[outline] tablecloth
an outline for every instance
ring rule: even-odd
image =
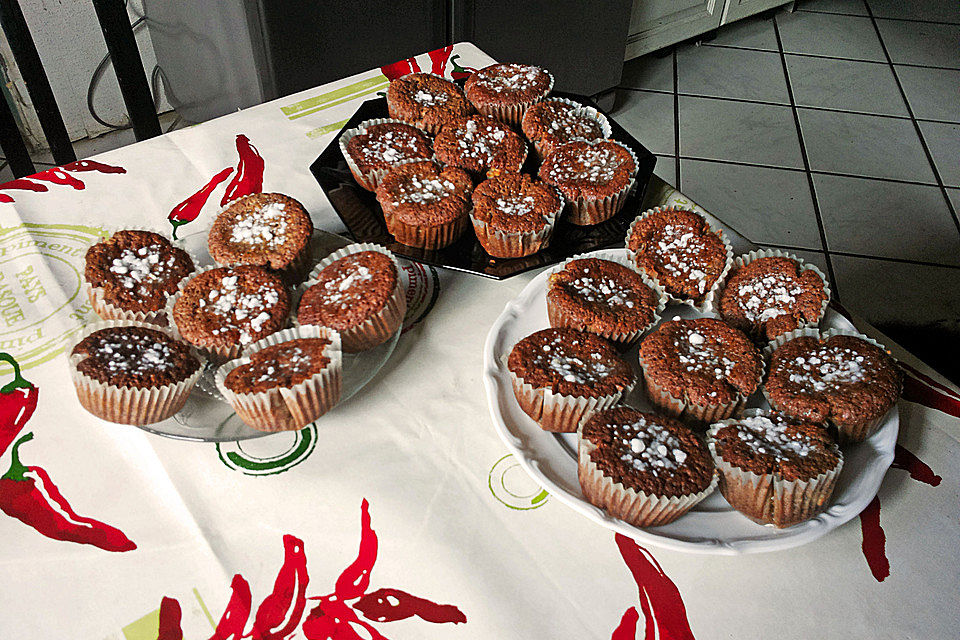
[[[83,324],[97,320],[81,290],[83,254],[109,228],[145,225],[182,235],[202,230],[232,188],[258,186],[262,161],[262,189],[290,194],[306,205],[317,228],[342,232],[343,226],[307,168],[363,100],[385,90],[389,77],[413,69],[459,76],[493,61],[473,45],[463,43],[0,186],[0,347],[22,367],[19,378],[7,363],[0,370],[0,460],[0,517],[0,638],[62,638],[146,640],[157,638],[429,638],[956,638],[960,627],[960,394],[954,386],[862,322],[858,327],[888,344],[908,370],[897,457],[876,499],[860,517],[806,546],[779,552],[731,557],[692,555],[641,546],[592,523],[541,491],[510,456],[492,428],[481,383],[481,350],[487,331],[506,303],[536,274],[526,274],[501,282],[439,270],[439,296],[420,301],[422,319],[403,335],[394,355],[368,387],[305,430],[236,443],[188,443],[97,420],[82,410],[74,394],[62,352],[64,341]],[[682,194],[654,177],[647,204],[685,202]],[[3,439],[16,432],[34,435],[14,449]],[[734,233],[738,251],[751,246]]]

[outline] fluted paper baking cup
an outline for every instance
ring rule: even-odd
[[[344,131],[339,138],[339,146],[342,154],[352,174],[360,186],[369,191],[375,191],[385,176],[395,167],[410,162],[436,160],[434,155],[427,158],[410,158],[398,161],[385,168],[373,168],[365,171],[361,170],[349,152],[347,146],[350,140],[357,135],[366,133],[370,127],[380,124],[402,124],[408,126],[415,126],[397,118],[381,118],[364,121],[355,128]]]
[[[370,349],[388,340],[401,327],[406,311],[406,302],[401,277],[401,268],[394,254],[379,245],[368,243],[355,243],[337,250],[319,262],[310,273],[306,282],[295,292],[292,307],[298,315],[300,301],[306,290],[315,285],[321,272],[331,264],[351,254],[367,251],[380,253],[390,258],[396,271],[396,285],[382,308],[370,316],[357,326],[339,332],[343,351],[347,353],[354,353]],[[297,326],[308,326],[301,325],[298,318]]]
[[[606,116],[596,109],[566,98],[555,97],[543,100],[540,102],[558,102],[569,105],[575,108],[574,116],[585,116],[595,120],[599,123],[602,133],[602,139],[606,140],[610,138],[612,134],[612,129]],[[538,161],[542,162],[557,146],[552,145],[546,145],[540,140],[530,140],[534,147]],[[568,141],[579,140],[583,140],[589,142],[594,142],[597,140],[588,140],[581,137],[577,137]]]
[[[722,281],[717,287],[711,288],[705,301],[706,311],[721,319],[720,298],[730,278],[737,271],[757,259],[775,257],[790,259],[798,263],[801,271],[810,270],[817,274],[823,282],[826,297],[822,304],[816,321],[805,321],[797,328],[817,327],[824,316],[832,295],[828,279],[824,273],[815,265],[806,262],[794,254],[776,249],[753,250],[734,259],[731,269],[726,272]],[[763,332],[759,327],[752,325],[752,329],[749,333],[752,338],[768,341]]]
[[[401,221],[395,213],[384,210],[384,217],[387,229],[397,242],[408,246],[430,250],[440,249],[449,246],[459,239],[470,225],[470,214],[472,210],[468,209],[460,216],[445,224],[430,226],[410,225]]]
[[[611,407],[632,390],[634,384],[629,385],[619,393],[595,397],[574,396],[557,393],[548,388],[533,386],[510,370],[510,375],[515,396],[522,410],[539,424],[544,430],[552,432],[574,433],[581,421],[588,418],[598,411]]]
[[[770,341],[763,351],[765,361],[768,367],[774,351],[793,339],[804,336],[825,339],[835,335],[844,335],[857,337],[889,354],[889,349],[877,341],[855,330],[838,328],[833,328],[822,332],[814,327],[805,327],[782,335]],[[841,426],[828,417],[827,421],[837,428],[841,443],[857,443],[862,442],[871,436],[882,424],[889,408],[876,418],[857,425],[851,425]],[[764,397],[773,409],[792,415],[790,411],[777,405],[767,392],[766,384],[761,389]]]
[[[551,185],[546,185],[555,190],[560,202],[558,208],[543,218],[543,228],[536,231],[526,231],[512,232],[494,228],[489,223],[477,219],[474,215],[473,210],[470,211],[470,219],[475,233],[484,250],[493,257],[502,258],[511,258],[524,257],[535,253],[548,246],[558,219],[564,208],[564,197]]]
[[[720,429],[737,423],[740,419],[729,419],[713,424],[707,433],[707,445],[719,474],[719,488],[725,499],[736,509],[752,520],[761,524],[784,528],[800,523],[813,517],[824,510],[828,504],[843,466],[843,456],[839,449],[834,446],[839,462],[834,468],[807,480],[785,480],[778,474],[758,474],[738,467],[724,460],[716,449],[716,434]],[[744,412],[743,417],[754,417],[766,413],[753,408]]]
[[[626,486],[604,475],[589,455],[597,448],[589,439],[583,438],[581,429],[578,433],[578,479],[585,498],[592,504],[603,509],[610,515],[638,527],[649,527],[665,525],[679,518],[714,491],[719,482],[715,473],[708,487],[699,492],[680,496],[664,496],[650,495]]]
[[[504,105],[479,105],[468,98],[468,100],[478,112],[502,122],[519,128],[521,126],[523,117],[526,111],[529,107],[542,101],[548,97],[553,89],[555,80],[553,75],[548,70],[542,69],[549,77],[549,84],[543,95],[535,99],[514,104]]]
[[[182,408],[204,369],[204,358],[192,348],[191,352],[198,361],[198,369],[187,378],[179,382],[161,386],[140,388],[121,386],[101,382],[80,372],[77,367],[89,355],[72,355],[73,349],[84,339],[95,332],[107,328],[140,327],[159,331],[171,337],[177,338],[170,329],[152,324],[129,320],[107,320],[87,325],[66,347],[71,378],[81,405],[90,413],[106,421],[123,424],[136,425],[152,424],[170,418]]]
[[[330,328],[314,326],[303,326],[281,331],[256,342],[244,349],[242,357],[226,363],[217,370],[214,377],[217,388],[242,420],[251,427],[263,431],[272,432],[301,429],[314,421],[335,406],[340,399],[342,387],[342,358],[339,334]],[[322,353],[331,361],[319,372],[291,387],[275,387],[262,392],[250,393],[236,393],[227,388],[224,382],[227,375],[239,366],[249,363],[253,354],[267,347],[284,343],[299,338],[324,338],[331,340]]]
[[[701,214],[694,212],[704,218],[711,230],[718,235],[724,246],[726,255],[725,264],[721,272],[711,286],[704,294],[703,299],[698,303],[694,300],[676,296],[667,291],[668,295],[672,301],[689,306],[703,314],[712,313],[708,307],[708,298],[725,280],[733,264],[733,249],[722,230],[715,227]],[[693,211],[686,208],[674,205],[668,206],[659,206],[648,210],[639,215],[629,226],[625,239],[625,243],[632,260],[637,267],[646,272],[642,265],[637,260],[636,254],[629,249],[631,237],[638,223],[642,220],[656,213],[664,211]],[[651,273],[647,272],[648,276],[660,283],[658,275],[655,270]],[[666,287],[661,283],[661,287],[666,291]]]
[[[669,298],[659,285],[640,270],[626,257],[620,255],[601,259],[619,264],[640,275],[644,283],[655,293],[657,300],[652,319],[645,327],[633,332],[621,332],[597,331],[593,328],[589,328],[578,318],[567,313],[553,304],[549,293],[551,286],[548,278],[546,304],[548,317],[551,327],[567,327],[600,335],[621,347],[629,346],[641,336],[659,323]],[[577,254],[561,263],[558,267],[554,268],[551,273],[557,273],[564,270],[569,263],[577,260],[597,257],[589,254]]]

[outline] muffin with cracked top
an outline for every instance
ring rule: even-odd
[[[523,133],[534,146],[539,158],[544,159],[559,146],[577,139],[585,140],[589,142],[602,140],[609,137],[610,128],[605,116],[596,110],[566,99],[548,99],[531,106],[523,116],[522,127]]]
[[[536,66],[512,63],[490,65],[472,74],[465,82],[464,91],[467,98],[480,113],[515,126],[519,126],[527,109],[547,96],[553,87],[553,76],[546,70]]]
[[[480,180],[508,173],[519,173],[524,163],[527,153],[526,143],[522,137],[505,125],[489,117],[481,115],[473,115],[444,126],[434,141],[434,147],[437,158],[447,165],[464,169]]]
[[[432,141],[428,135],[416,127],[395,120],[384,119],[368,121],[360,124],[357,128],[346,131],[340,138],[340,148],[355,179],[364,189],[375,191],[379,183],[392,167],[403,163],[416,160],[430,160],[433,156]]]
[[[459,86],[444,78],[428,73],[412,73],[391,81],[386,98],[390,117],[404,121],[424,130],[435,136],[444,125],[462,118],[473,112],[472,107]]]
[[[484,181],[477,186],[472,195],[473,210],[470,215],[474,230],[480,243],[491,256],[502,258],[513,258],[527,256],[535,253],[548,245],[557,219],[563,209],[563,200],[555,189],[525,174],[505,174]]]
[[[638,169],[636,158],[631,150],[619,142],[607,140],[596,142],[575,140],[559,146],[545,159],[539,170],[539,175],[542,180],[557,187],[567,200],[566,219],[573,224],[583,226],[598,224],[616,215],[625,203]]]

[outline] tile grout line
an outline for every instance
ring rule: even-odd
[[[681,182],[680,139],[679,98],[678,59],[676,46],[674,46],[671,54],[673,70],[673,92],[674,114],[674,123],[675,161],[677,189],[682,193]]]
[[[832,250],[829,253],[840,256],[883,261],[909,264],[923,266],[960,270],[960,265],[943,264],[934,262],[885,256],[879,256],[846,251]],[[773,243],[759,242],[760,245],[770,247],[787,250],[804,251],[811,251],[821,253],[827,253],[824,251],[802,247],[798,247]]]
[[[816,54],[793,52],[782,52],[786,55],[815,58],[847,61],[886,65],[888,62],[881,60],[873,60]],[[703,42],[702,46],[764,52],[771,53],[777,53],[777,51],[755,47],[750,47]],[[939,70],[954,71],[960,70],[960,67],[944,67],[940,66],[898,62],[897,66]]]
[[[902,22],[933,24],[952,26],[960,26],[960,23],[932,20],[927,20],[912,18],[900,18],[880,16],[878,19],[888,20]],[[813,13],[825,15],[835,15],[853,17],[871,17],[864,14],[842,13],[822,11],[811,9],[797,9],[797,11],[808,13]],[[865,7],[868,12],[871,11],[865,2]]]
[[[922,147],[930,165],[937,183],[960,235],[960,219],[954,206],[938,168],[930,151],[922,130],[911,106],[901,82],[895,66],[884,42],[876,19],[867,4],[867,10],[884,54],[897,86],[919,139]]]
[[[838,302],[842,302],[832,260],[830,254],[823,222],[808,156],[803,137],[799,115],[794,96],[776,16],[775,15],[772,21],[786,86],[791,110],[794,120],[805,173],[810,191],[813,206],[830,281],[834,286],[834,296]]]

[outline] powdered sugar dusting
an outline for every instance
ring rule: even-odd
[[[374,134],[368,132],[368,136],[362,145],[358,147],[357,152],[363,162],[374,164],[379,162],[394,163],[400,162],[405,160],[425,157],[422,151],[422,140],[415,133],[403,128],[396,128]]]
[[[751,450],[762,455],[768,455],[779,461],[786,460],[793,456],[806,457],[818,449],[816,441],[801,433],[787,431],[788,423],[778,416],[774,422],[768,416],[742,417],[736,424],[732,425],[737,431],[738,438]]]
[[[790,374],[788,379],[806,389],[819,392],[861,382],[865,379],[864,356],[849,348],[832,345],[824,345],[789,362],[796,371]]]
[[[260,208],[255,212],[236,221],[231,230],[230,241],[234,243],[266,246],[272,248],[276,248],[285,242],[288,224],[284,203],[270,202]]]
[[[148,295],[150,286],[169,278],[171,273],[177,262],[172,256],[165,261],[161,260],[161,253],[164,247],[156,242],[136,249],[124,248],[118,258],[114,258],[109,269],[123,287],[130,290],[137,289],[141,295]]]
[[[537,88],[544,84],[544,74],[538,67],[519,64],[500,65],[488,73],[481,72],[476,78],[476,84],[486,89],[499,93],[509,93],[526,91]]]
[[[619,459],[631,465],[636,471],[648,472],[657,477],[665,471],[673,471],[685,463],[689,455],[681,448],[681,441],[664,427],[641,416],[635,421],[624,424],[611,424],[613,441],[621,446]]]
[[[530,362],[533,367],[557,373],[564,381],[580,384],[589,384],[601,381],[610,374],[613,368],[609,363],[603,361],[601,354],[594,352],[585,360],[569,352],[561,336],[557,335],[549,342],[543,345],[540,353],[536,353]],[[570,342],[574,347],[579,345],[579,340],[575,339]]]
[[[745,317],[752,322],[764,322],[781,315],[788,314],[803,290],[791,275],[780,273],[772,273],[757,277],[740,284],[737,290],[739,306],[744,310]]]
[[[456,184],[446,178],[434,177],[427,178],[412,175],[398,185],[394,202],[394,207],[404,203],[423,204],[435,203],[455,193],[457,189]]]
[[[547,178],[552,182],[575,182],[579,181],[597,184],[602,184],[612,181],[617,172],[626,162],[624,156],[607,147],[600,147],[591,147],[580,150],[574,155],[569,162],[552,162],[547,172]]]
[[[279,301],[279,294],[276,288],[268,283],[261,283],[255,291],[241,291],[238,285],[238,275],[228,275],[221,278],[219,286],[211,289],[205,299],[201,298],[198,303],[199,308],[204,312],[214,315],[221,320],[221,327],[211,332],[216,335],[237,329],[241,344],[247,344],[260,338],[264,326],[272,317],[269,311],[275,308]]]
[[[704,258],[709,256],[709,250],[700,237],[690,227],[682,225],[665,224],[653,246],[653,252],[665,272],[675,278],[689,280],[694,282],[699,293],[704,294],[707,288],[707,273],[696,265]]]

